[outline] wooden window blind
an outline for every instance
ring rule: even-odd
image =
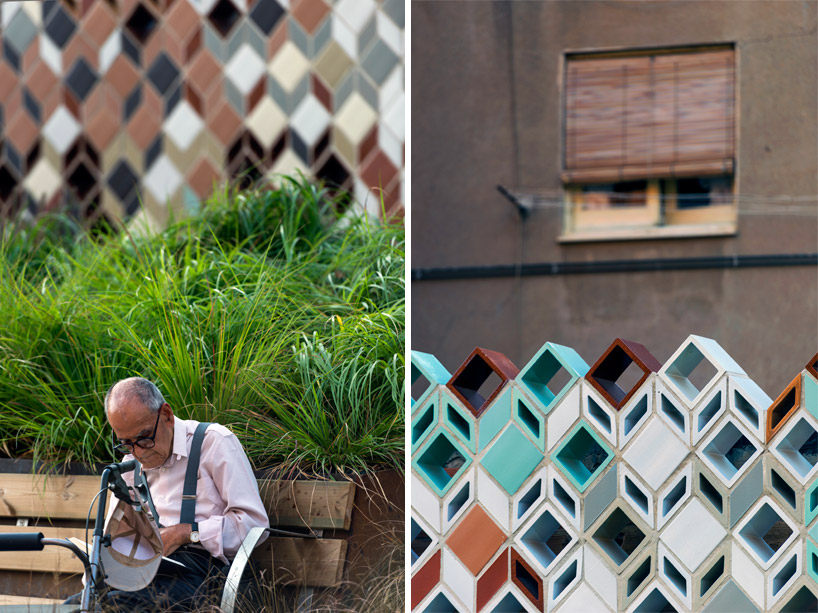
[[[733,48],[683,53],[664,53],[624,57],[569,58],[566,63],[565,114],[565,158],[563,180],[568,183],[598,182],[648,178],[729,174],[733,172],[734,153],[735,62]]]

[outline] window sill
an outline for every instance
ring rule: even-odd
[[[564,233],[557,238],[558,243],[565,244],[585,242],[599,242],[668,239],[708,237],[720,237],[733,236],[737,234],[737,223],[719,223],[717,224],[679,225],[616,229],[608,228],[597,230],[573,231]]]

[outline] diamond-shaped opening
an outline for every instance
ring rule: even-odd
[[[416,521],[412,517],[411,522],[411,541],[410,546],[412,554],[412,564],[428,549],[432,542],[432,538],[424,531]]]
[[[617,565],[623,564],[638,547],[646,536],[621,508],[617,508],[607,518],[594,534],[593,538]]]
[[[96,185],[96,179],[83,163],[79,163],[68,178],[67,183],[80,200],[84,200],[88,196],[90,192]]]
[[[673,563],[665,556],[662,560],[662,572],[672,586],[673,585],[683,596],[687,596],[687,580]]]
[[[465,441],[472,441],[472,425],[451,403],[447,403],[446,419],[453,429],[462,436]]]
[[[810,360],[806,366],[806,368],[814,377],[818,378],[818,352],[811,360]]]
[[[572,381],[572,376],[562,365],[560,361],[547,349],[540,356],[527,370],[521,379],[536,398],[547,408],[552,402]]]
[[[568,512],[571,517],[575,518],[577,513],[576,503],[570,495],[562,486],[558,481],[554,480],[553,485],[554,499]]]
[[[705,573],[700,582],[700,597],[705,595],[724,573],[725,563],[725,557],[723,556]]]
[[[605,410],[589,396],[587,405],[589,415],[605,432],[612,433],[612,420]]]
[[[795,574],[797,569],[797,558],[794,554],[778,573],[773,577],[772,586],[772,595],[776,596],[787,583]]]
[[[808,558],[807,563],[808,568],[813,575],[818,576],[818,554],[815,549],[811,549],[806,553],[808,553],[807,558]]]
[[[771,436],[796,410],[800,404],[800,375],[789,387],[774,403],[770,408],[768,414],[768,436]]]
[[[553,583],[552,595],[552,599],[556,599],[571,583],[577,576],[578,572],[578,563],[575,559],[568,567]]]
[[[486,407],[487,400],[495,395],[505,382],[493,369],[490,365],[479,353],[475,353],[451,382],[451,386],[462,396],[470,410],[478,417]]]
[[[560,523],[549,511],[545,510],[522,536],[522,543],[526,548],[537,560],[546,569],[571,542],[573,537],[566,531]]]
[[[818,460],[818,433],[805,418],[801,418],[776,447],[778,451],[797,474],[804,478],[812,470]]]
[[[457,494],[452,498],[447,506],[447,520],[451,521],[454,516],[460,511],[469,499],[471,483],[467,481]]]
[[[643,513],[648,514],[649,510],[649,501],[648,497],[638,485],[628,477],[624,476],[624,490],[626,494],[636,505]]]
[[[537,479],[534,483],[518,501],[516,517],[519,519],[526,513],[539,498],[542,492],[543,483],[541,479]]]
[[[661,400],[660,404],[662,412],[668,417],[670,421],[680,432],[684,434],[686,430],[684,417],[680,410],[676,407],[674,403],[669,400],[665,394],[660,393]]]
[[[17,182],[14,176],[5,165],[0,168],[0,201],[8,201],[16,186]]]
[[[757,410],[752,405],[738,390],[734,390],[734,405],[738,412],[746,418],[750,424],[757,428],[759,427],[759,415]]]
[[[593,480],[614,455],[599,443],[583,424],[572,434],[570,439],[564,443],[556,454],[555,458],[561,469],[577,483],[580,487],[584,487]]]
[[[626,437],[635,428],[647,412],[647,395],[644,395],[630,411],[624,419],[624,427],[623,432]]]
[[[417,461],[417,466],[426,479],[435,486],[441,492],[446,489],[456,474],[461,470],[465,463],[465,455],[450,440],[443,432],[438,432],[434,440],[425,450]]]
[[[699,475],[699,488],[706,500],[708,500],[719,513],[723,513],[723,497],[719,491],[701,472]]]
[[[627,580],[626,585],[626,597],[630,597],[648,578],[650,574],[652,557],[647,557],[631,575]]]
[[[806,611],[814,611],[818,610],[818,597],[805,586],[804,586],[780,609],[781,613],[803,613]]]
[[[151,11],[145,8],[142,4],[138,4],[125,25],[126,29],[142,44],[146,42],[156,28],[157,20]]]
[[[615,407],[619,408],[630,395],[643,378],[648,374],[649,370],[644,369],[631,358],[621,346],[617,344],[612,347],[600,362],[587,373],[586,378],[595,383]]]
[[[222,37],[226,37],[229,33],[241,15],[234,5],[228,0],[220,0],[215,6],[208,16],[208,19],[215,29],[220,33]]]
[[[432,383],[423,375],[421,370],[413,364],[411,366],[411,397],[413,401],[417,400],[419,398],[431,387]]]
[[[707,425],[713,419],[720,409],[721,407],[722,392],[719,390],[707,404],[703,410],[699,413],[697,423],[697,431],[701,433]]]
[[[807,497],[807,508],[810,513],[815,512],[818,508],[818,487],[814,487]]]
[[[703,453],[717,470],[728,480],[732,479],[757,450],[756,446],[731,422],[726,422],[720,431],[704,449]]]
[[[541,419],[533,412],[529,408],[522,400],[518,400],[517,414],[522,425],[527,429],[534,439],[539,439],[539,438],[544,426]]]
[[[661,506],[662,508],[662,515],[666,517],[670,510],[673,509],[683,496],[686,490],[687,484],[687,477],[685,476],[674,486],[662,500]]]
[[[492,611],[492,613],[522,612],[526,610],[514,595],[510,592],[502,598],[502,599]]]
[[[795,491],[788,483],[785,478],[780,475],[776,470],[771,469],[770,478],[771,476],[771,484],[774,490],[794,509],[796,509],[796,495]]]
[[[424,610],[424,613],[458,613],[458,611],[445,595],[441,592],[432,600]]]
[[[536,603],[541,600],[542,594],[542,580],[535,574],[531,568],[520,559],[515,551],[512,558],[511,573],[512,581],[518,586],[529,599]]]
[[[413,446],[420,442],[430,430],[434,422],[436,403],[431,403],[422,410],[420,415],[416,419],[412,425],[411,441]]]
[[[647,598],[646,598],[634,609],[634,613],[675,613],[677,610],[668,600],[665,596],[658,588],[654,588]]]
[[[665,373],[668,378],[685,397],[692,402],[703,388],[704,389],[717,373],[716,368],[704,356],[694,344],[690,343],[667,369]]]
[[[754,551],[763,562],[768,562],[793,532],[792,530],[769,504],[764,503],[740,531],[740,535],[748,546]]]

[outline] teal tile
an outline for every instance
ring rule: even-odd
[[[318,29],[313,37],[312,52],[311,58],[315,58],[318,57],[332,38],[332,19],[329,18],[324,20],[322,24]]]
[[[243,117],[246,115],[245,110],[245,104],[244,97],[229,79],[224,79],[223,84],[225,97],[236,112],[239,117]]]
[[[378,40],[365,56],[361,64],[363,69],[375,83],[381,86],[391,72],[394,67],[399,61],[398,57],[384,41]]]
[[[478,437],[479,441],[478,448],[481,453],[489,443],[508,423],[511,419],[512,396],[512,392],[511,388],[507,387],[494,401],[490,406],[480,417],[478,424]]]
[[[377,37],[377,24],[374,15],[358,35],[358,53],[359,57],[363,57],[369,46]]]
[[[602,438],[594,432],[592,428],[583,422],[580,422],[555,450],[551,456],[557,467],[572,483],[582,493],[588,487],[613,459],[613,453]]]
[[[465,471],[471,463],[471,457],[449,433],[441,428],[432,434],[413,460],[412,465],[416,472],[432,489],[439,497],[443,497],[451,487]]]
[[[227,56],[225,45],[218,33],[206,22],[203,27],[204,39],[205,47],[213,54],[215,59],[221,64],[226,64],[229,58]]]
[[[543,459],[543,455],[537,448],[513,423],[499,437],[485,454],[481,462],[483,468],[512,496],[526,480]]]
[[[576,382],[588,372],[589,367],[579,355],[571,348],[548,342],[543,346],[520,372],[516,380],[524,386],[526,390],[541,406],[543,411],[547,413],[551,408],[557,404]],[[569,380],[559,390],[552,390],[548,385],[563,368],[569,376]]]
[[[376,109],[379,108],[378,95],[378,91],[372,84],[367,76],[359,71],[356,71],[355,88],[364,99],[371,107]]]
[[[817,542],[818,542],[818,521],[816,521],[813,526],[809,529],[808,533],[811,538]]]
[[[425,381],[428,386],[422,391],[417,391],[417,398],[412,398],[413,407],[417,403],[422,403],[429,394],[439,385],[445,385],[451,377],[450,373],[437,359],[434,355],[417,351],[412,351],[410,360],[411,364],[411,384],[413,388],[416,383]],[[415,395],[414,389],[412,394]]]
[[[515,421],[523,432],[536,444],[541,451],[545,451],[545,420],[539,410],[535,408],[535,403],[518,390],[514,388],[512,403],[513,416]]]
[[[288,21],[288,36],[290,41],[294,43],[305,57],[310,58],[309,41],[309,36],[296,20],[294,17],[290,17]]]
[[[200,210],[201,206],[201,202],[199,198],[188,185],[183,186],[182,194],[183,204],[186,212],[191,215],[197,214]]]
[[[247,19],[242,26],[243,38],[260,57],[265,58],[267,57],[266,40],[264,36],[262,36],[258,29],[251,19]]]
[[[335,89],[333,97],[333,102],[334,112],[337,113],[346,101],[349,96],[355,91],[355,82],[356,78],[354,70],[348,70]],[[378,108],[377,106],[372,108]]]
[[[818,418],[818,383],[810,374],[804,374],[803,377],[804,382],[805,406],[806,410],[815,417]]]

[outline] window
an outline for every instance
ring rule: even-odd
[[[736,210],[733,197],[733,180],[735,161],[735,61],[733,48],[721,46],[686,50],[669,50],[634,53],[576,54],[566,55],[565,70],[563,182],[566,196],[565,232],[561,241],[735,234]]]

